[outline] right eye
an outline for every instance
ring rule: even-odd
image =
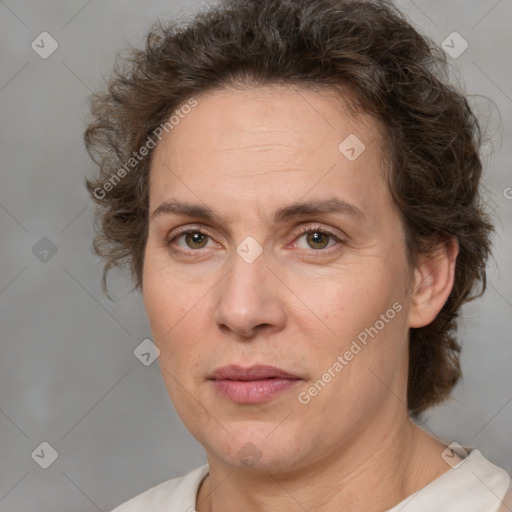
[[[171,248],[176,245],[180,248],[180,250],[186,253],[195,252],[206,247],[209,239],[211,240],[209,236],[197,228],[182,229],[179,234],[174,234],[166,240],[166,245]]]

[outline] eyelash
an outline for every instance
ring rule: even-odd
[[[323,235],[326,235],[338,243],[338,245],[343,242],[340,238],[331,231],[320,226],[308,226],[308,227],[299,231],[296,235],[296,239],[297,239],[309,233],[319,233]],[[190,226],[182,229],[171,237],[166,238],[166,245],[169,249],[173,242],[185,234],[196,233],[212,238],[200,228],[202,227],[190,227]],[[322,255],[329,254],[335,250],[337,250],[337,245],[332,246],[324,249],[307,249],[306,252],[311,253],[322,253]],[[173,249],[173,252],[185,254],[185,255],[199,253],[202,249],[188,249],[188,250],[180,248],[181,249]]]

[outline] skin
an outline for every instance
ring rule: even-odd
[[[435,254],[421,257],[415,269],[407,261],[402,224],[383,177],[381,132],[374,118],[348,113],[334,91],[311,91],[277,85],[211,91],[197,97],[198,105],[156,145],[150,172],[150,220],[143,272],[143,300],[155,341],[161,352],[159,362],[169,395],[184,424],[206,450],[210,472],[198,491],[197,512],[214,511],[384,511],[450,469],[440,456],[445,446],[409,421],[406,403],[409,328],[430,324],[446,300],[452,287],[457,243],[439,245]],[[219,395],[208,378],[212,371],[227,364],[276,366],[302,378],[293,388],[262,404],[237,404]],[[351,346],[352,341],[398,301],[402,308],[307,405],[299,403],[298,393],[309,389]],[[273,224],[274,211],[295,201],[323,199],[335,196],[362,211],[363,220],[346,212],[303,215]],[[210,207],[221,217],[221,222],[168,213],[151,216],[161,203],[175,199]],[[349,161],[337,147],[350,134],[355,134],[367,147],[355,161]],[[262,253],[250,264],[236,253],[237,246],[249,235],[262,247]],[[315,238],[300,231],[308,227],[334,232],[334,237]],[[178,227],[200,228],[206,237],[179,234]],[[258,462],[250,467],[242,456],[248,449]]]

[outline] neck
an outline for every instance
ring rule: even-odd
[[[264,512],[319,510],[327,512],[343,510],[352,511],[378,512],[392,507],[439,476],[450,468],[440,456],[444,446],[411,423],[405,411],[402,421],[397,422],[396,416],[367,428],[351,439],[349,443],[322,459],[295,470],[280,473],[234,468],[209,455],[208,459],[210,471],[199,492],[197,502],[197,512],[233,512],[241,510]]]

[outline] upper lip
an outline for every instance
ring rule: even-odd
[[[246,381],[259,380],[271,378],[280,378],[297,380],[301,378],[296,375],[294,375],[282,369],[266,365],[256,365],[246,368],[236,365],[229,365],[217,369],[211,374],[210,379],[215,380],[233,380]]]

